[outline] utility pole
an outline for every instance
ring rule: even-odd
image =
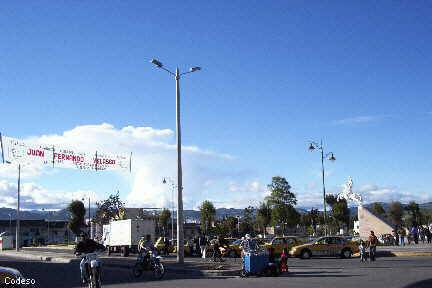
[[[21,173],[21,164],[19,164],[18,167],[18,187],[17,191],[18,191],[17,200],[17,204],[16,223],[16,251],[19,251],[20,247],[20,191]]]

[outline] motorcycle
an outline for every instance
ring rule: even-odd
[[[142,275],[144,271],[152,271],[153,277],[154,279],[159,280],[163,278],[165,271],[163,264],[161,262],[162,257],[155,255],[153,251],[149,250],[143,250],[138,256],[132,272],[133,272],[134,277],[138,278]]]
[[[85,258],[85,272],[86,270],[88,288],[101,288],[101,263],[99,259],[98,258],[98,254],[96,253],[91,253],[83,254],[77,253],[76,255],[82,257],[80,258]]]

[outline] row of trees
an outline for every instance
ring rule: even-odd
[[[249,233],[253,234],[257,232],[265,233],[266,227],[270,225],[279,226],[284,232],[287,227],[291,227],[297,225],[300,220],[300,213],[294,208],[297,203],[295,194],[291,191],[291,187],[286,179],[282,177],[277,176],[272,178],[272,182],[268,186],[270,194],[258,207],[254,207],[250,206],[244,209],[242,219],[231,216],[227,216],[220,219],[216,219],[216,210],[213,204],[209,201],[204,201],[200,207],[200,218],[201,228],[207,235],[212,233],[226,235],[233,235]]]
[[[216,219],[216,209],[212,202],[205,200],[200,207],[200,216],[201,230],[208,234],[216,234],[237,236],[246,234],[266,233],[266,227],[272,226],[279,227],[283,232],[289,227],[299,225],[307,228],[309,234],[317,233],[317,227],[325,223],[323,213],[315,209],[300,214],[295,207],[297,203],[296,195],[291,191],[291,187],[285,178],[276,176],[268,186],[270,194],[256,207],[250,206],[244,209],[242,217],[226,216],[221,219]],[[381,203],[373,203],[371,209],[376,215],[389,221],[395,226],[409,226],[415,224],[426,224],[432,222],[432,211],[420,209],[419,205],[412,201],[407,205],[403,205],[399,202],[392,202],[386,210]],[[351,228],[356,217],[351,217],[346,199],[339,199],[334,195],[329,194],[326,198],[326,202],[330,208],[326,222],[331,233],[335,233],[341,228]],[[108,224],[111,219],[123,219],[125,209],[118,192],[110,196],[105,200],[97,203],[97,211],[92,221],[101,224]],[[71,217],[69,224],[70,230],[78,235],[85,227],[85,219],[86,210],[82,201],[71,201],[68,207]],[[167,235],[171,214],[170,210],[164,208],[155,220],[162,234]]]
[[[432,212],[429,210],[421,209],[417,203],[413,201],[410,202],[406,205],[402,205],[400,202],[396,201],[390,204],[387,211],[381,203],[376,202],[372,204],[371,209],[374,213],[382,218],[386,219],[394,225],[399,227],[402,226],[408,227],[412,225],[422,225],[430,223],[432,220]]]

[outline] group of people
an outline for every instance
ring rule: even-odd
[[[390,244],[405,246],[405,243],[411,244],[413,243],[417,244],[421,241],[423,243],[432,243],[432,227],[425,226],[413,224],[410,229],[405,229],[404,227],[400,227],[400,229],[396,229],[392,231],[392,235],[387,236],[387,242]]]

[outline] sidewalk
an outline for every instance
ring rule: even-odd
[[[169,256],[162,259],[162,261],[168,273],[204,277],[227,276],[238,276],[240,272],[241,259],[229,259],[221,263],[216,263],[209,260],[211,259],[193,258],[185,258],[185,264],[178,264],[175,257]],[[72,254],[72,251],[66,251],[59,249],[52,249],[45,247],[30,247],[28,248],[24,248],[20,251],[10,250],[0,251],[0,256],[30,260],[58,263],[68,263],[77,262],[81,259]],[[135,263],[136,260],[136,256],[125,257],[101,255],[100,259],[101,259],[103,266],[107,267],[123,269],[131,269]]]
[[[394,256],[432,256],[432,244],[422,243],[418,243],[420,244],[414,244],[402,246],[379,246],[377,247],[377,251],[386,251]]]

